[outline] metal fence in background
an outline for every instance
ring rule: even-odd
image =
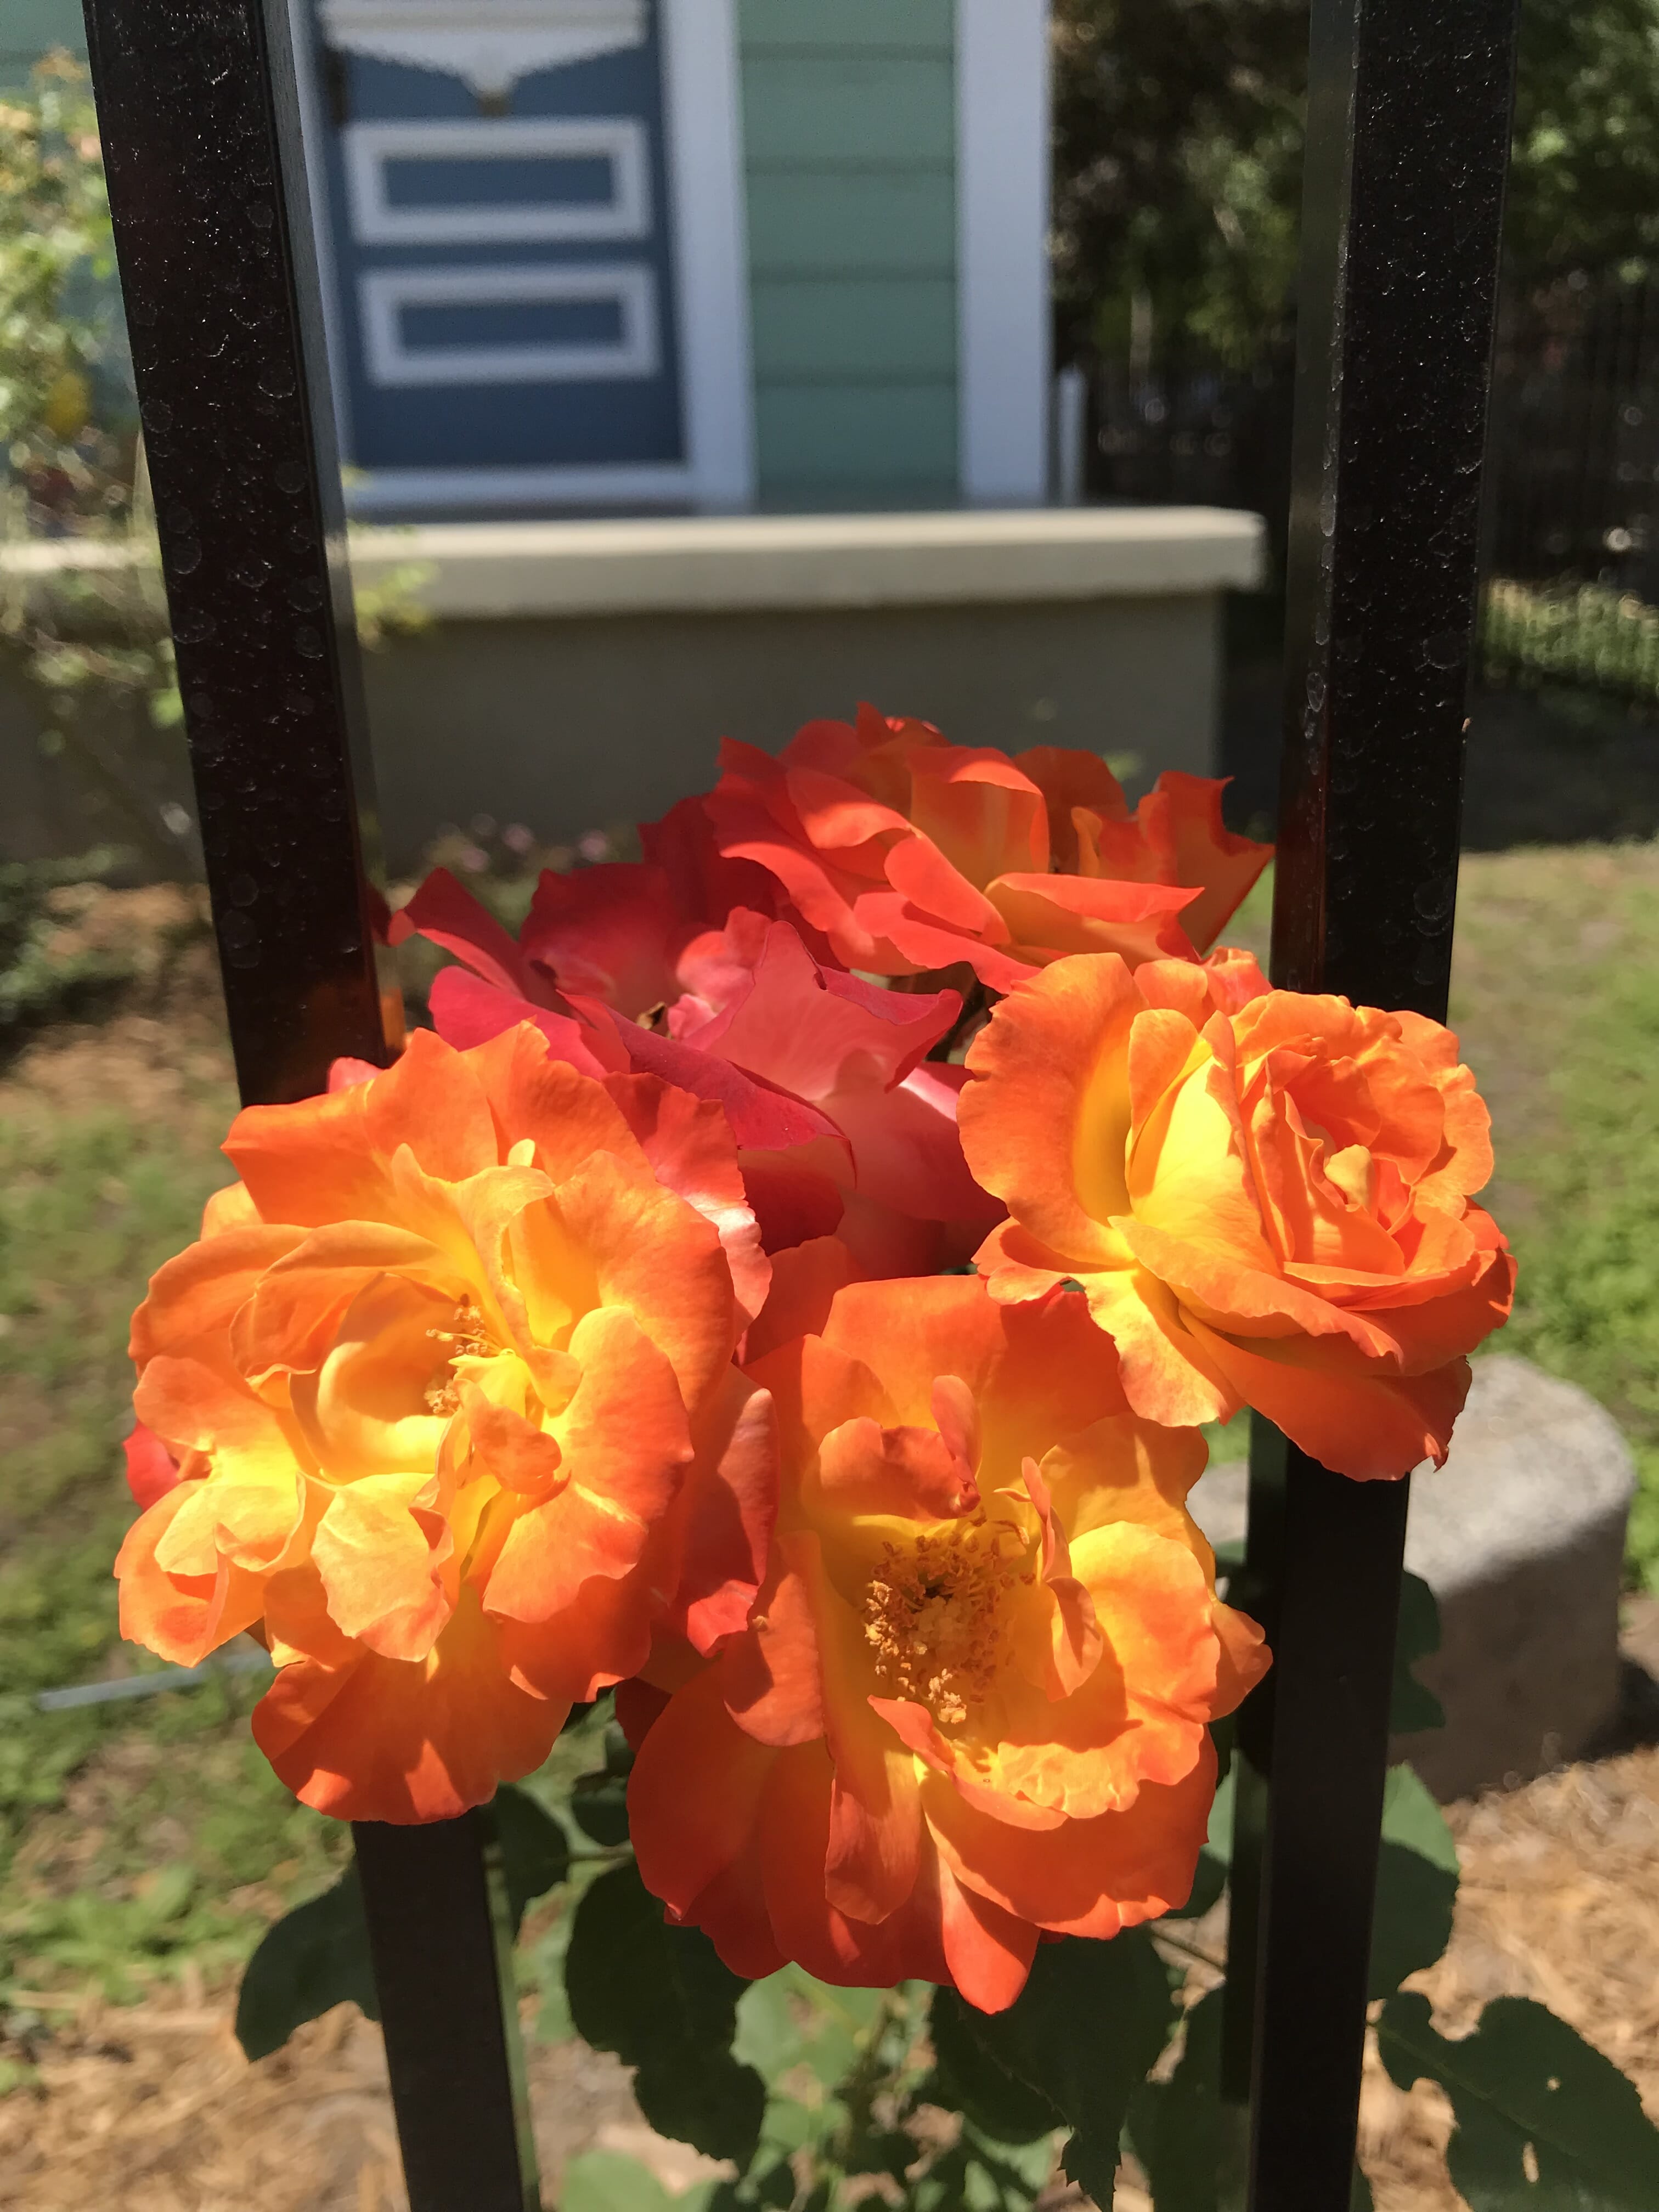
[[[1578,271],[1546,292],[1504,306],[1495,359],[1488,458],[1487,563],[1492,574],[1531,582],[1572,579],[1659,603],[1659,280],[1592,279]]]
[[[1589,688],[1659,713],[1659,278],[1575,273],[1542,291],[1504,301],[1494,363],[1483,533],[1480,679],[1489,685],[1550,682]],[[1097,364],[1090,374],[1088,497],[1244,507],[1265,514],[1282,569],[1289,491],[1292,354],[1280,344],[1246,370],[1188,356]]]
[[[1659,279],[1591,278],[1578,271],[1544,292],[1507,303],[1498,329],[1489,436],[1484,559],[1486,585],[1481,638],[1483,673],[1488,684],[1549,682],[1587,688],[1659,713]]]

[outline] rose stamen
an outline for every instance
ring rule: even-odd
[[[882,1562],[868,1587],[864,1607],[865,1632],[884,1693],[924,1705],[942,1727],[959,1725],[989,1696],[1006,1656],[1005,1601],[1016,1586],[1033,1581],[1024,1543],[1007,1522],[989,1522],[981,1510],[942,1533],[920,1534],[910,1548],[884,1543]]]
[[[462,1358],[488,1357],[496,1349],[486,1329],[483,1316],[475,1304],[468,1301],[456,1308],[453,1329],[428,1328],[425,1334],[429,1340],[449,1347],[444,1357],[444,1365],[422,1395],[428,1413],[447,1416],[459,1410],[459,1396],[456,1363]]]

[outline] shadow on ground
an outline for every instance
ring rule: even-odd
[[[1646,840],[1659,833],[1659,721],[1594,694],[1555,690],[1479,694],[1472,712],[1463,841],[1467,851],[1500,851],[1517,846]]]
[[[1472,708],[1463,837],[1465,851],[1498,852],[1519,847],[1648,840],[1659,834],[1659,720],[1590,691],[1553,689],[1477,692]],[[1230,668],[1224,700],[1222,744],[1224,772],[1235,779],[1226,803],[1230,822],[1256,835],[1269,836],[1276,812],[1281,679],[1276,659],[1255,654]]]

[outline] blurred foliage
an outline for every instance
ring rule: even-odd
[[[137,946],[88,945],[78,939],[70,924],[88,888],[106,882],[128,857],[110,848],[64,862],[0,863],[0,1047],[30,1026],[83,1010],[102,993],[134,979],[139,960]]]
[[[1511,283],[1529,291],[1571,270],[1598,271],[1659,258],[1659,0],[1522,0],[1522,33],[1511,169],[1505,210],[1504,252]]]
[[[27,100],[0,98],[0,441],[10,449],[11,467],[28,477],[33,495],[55,508],[94,489],[92,481],[63,463],[64,449],[73,452],[92,418],[98,386],[123,363],[118,299],[111,288],[114,263],[94,111],[84,73],[67,55],[55,53],[37,65]]]
[[[94,110],[84,70],[62,53],[36,66],[28,95],[0,104],[0,446],[7,467],[0,489],[0,652],[38,711],[46,754],[67,757],[91,800],[90,817],[140,849],[152,870],[167,875],[195,872],[191,817],[154,734],[172,730],[180,714],[141,457]],[[37,542],[82,542],[88,566],[72,569],[31,555]]]
[[[1659,610],[1636,596],[1604,585],[1578,582],[1540,586],[1498,578],[1489,585],[1483,599],[1480,641],[1484,680],[1490,683],[1562,681],[1628,700],[1650,708],[1659,708]]]
[[[95,115],[84,70],[65,54],[54,54],[37,65],[27,96],[0,100],[0,651],[39,714],[43,752],[66,760],[93,821],[140,852],[151,874],[197,876],[202,866],[179,730],[182,714],[118,290]],[[410,561],[356,593],[359,636],[370,651],[429,620],[418,599],[432,570]]]
[[[1283,323],[1295,270],[1308,28],[1305,0],[1055,0],[1055,295],[1063,357],[1093,351],[1115,360],[1177,336],[1237,365],[1252,362]]]
[[[1285,338],[1296,264],[1308,34],[1306,0],[1054,0],[1056,307],[1062,359],[1094,353],[1120,360],[1157,341],[1161,354],[1188,348],[1238,367],[1256,361]],[[1571,269],[1606,270],[1659,256],[1659,0],[1523,0],[1514,148],[1504,234],[1508,283],[1526,294]]]

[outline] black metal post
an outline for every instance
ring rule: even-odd
[[[1288,596],[1285,727],[1272,966],[1277,986],[1445,1016],[1455,903],[1483,448],[1513,77],[1517,0],[1313,0]],[[1349,1481],[1287,1446],[1282,1503],[1253,1539],[1246,1559],[1277,1633],[1259,1893],[1235,1892],[1242,1947],[1255,1956],[1249,2212],[1348,2212],[1407,1484]]]
[[[1233,1837],[1231,1864],[1227,1976],[1224,1996],[1219,2092],[1225,2106],[1232,2107],[1227,2134],[1229,2169],[1222,2202],[1230,2207],[1243,2197],[1253,2061],[1255,1998],[1259,1962],[1260,1900],[1267,1812],[1267,1790],[1279,1669],[1275,1665],[1241,1708],[1235,1723]],[[1230,1583],[1227,1598],[1260,1623],[1274,1653],[1279,1644],[1287,1447],[1282,1434],[1261,1417],[1250,1417],[1246,1559]]]
[[[483,1808],[462,1819],[406,1828],[366,1821],[355,1824],[356,1849],[411,2212],[442,2207],[448,2212],[537,2212],[539,2203],[517,2023],[502,2004],[501,1989],[510,1986],[512,1932],[489,1812]]]
[[[377,958],[374,799],[286,0],[84,0],[91,66],[237,1073],[245,1102],[270,1103],[315,1093],[343,1054],[385,1062],[401,1040],[401,1009]],[[483,1828],[472,1820],[426,1831],[364,1828],[358,1844],[412,2212],[522,2212],[538,2200],[515,2108],[510,2051],[517,2021],[505,2007]]]

